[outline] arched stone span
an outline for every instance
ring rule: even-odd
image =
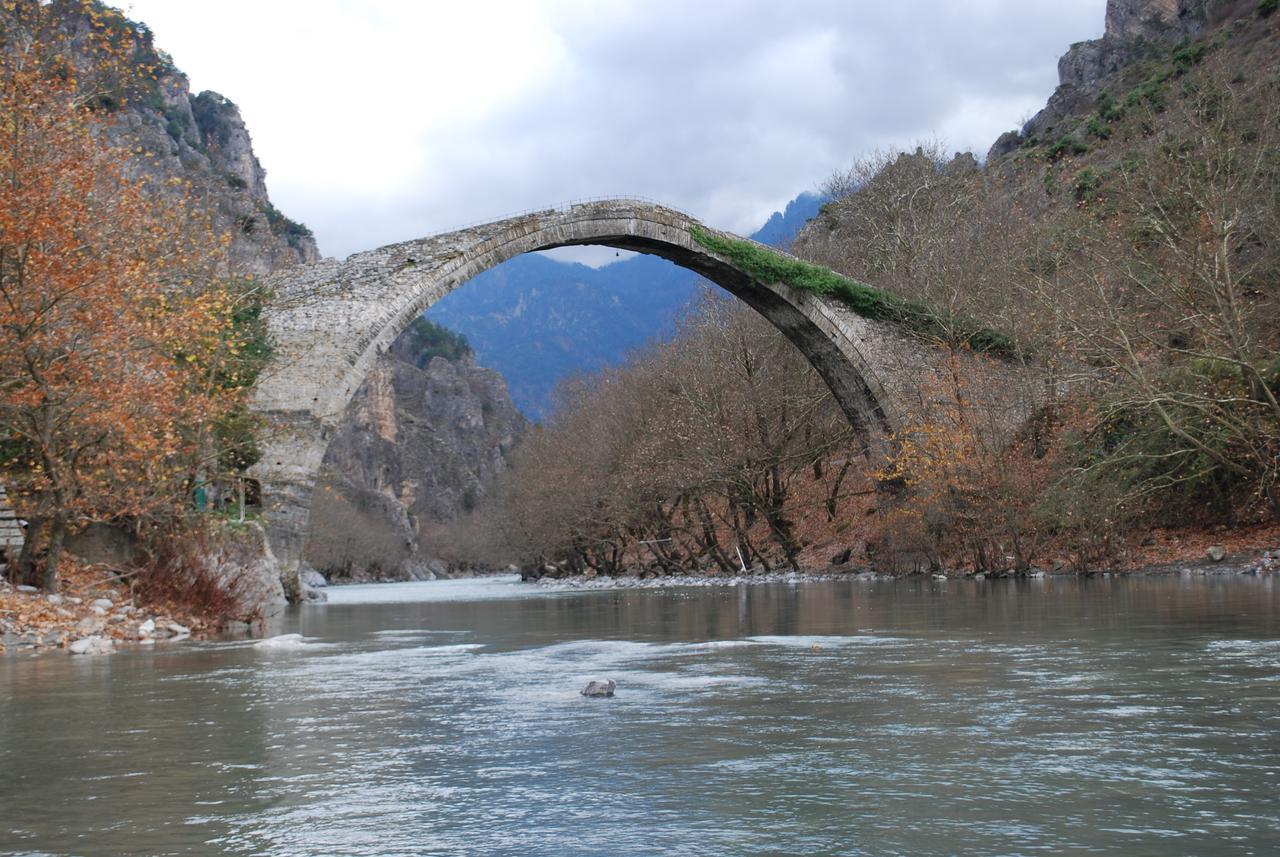
[[[757,280],[694,240],[691,229],[734,238],[706,227],[680,211],[638,200],[612,199],[550,209],[356,254],[343,261],[329,260],[280,272],[267,281],[273,295],[265,316],[275,343],[275,356],[256,386],[252,407],[267,423],[262,457],[251,473],[261,482],[268,532],[291,594],[297,595],[296,573],[307,531],[311,494],[330,436],[374,361],[417,316],[450,291],[491,267],[523,253],[571,245],[603,245],[657,255],[697,272],[753,307],[793,342],[819,372],[868,446],[878,447],[900,419],[901,405],[887,381],[894,367],[926,359],[915,341],[888,324],[862,319],[828,298]]]

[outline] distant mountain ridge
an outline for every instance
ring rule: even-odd
[[[530,420],[542,420],[551,413],[554,387],[561,379],[620,363],[629,351],[669,332],[698,291],[698,275],[655,256],[641,255],[598,268],[563,262],[528,253],[481,274],[431,307],[425,317],[467,337],[478,363],[498,371],[506,379],[514,403]],[[815,193],[802,193],[750,237],[775,246],[785,246],[818,211],[824,199]]]

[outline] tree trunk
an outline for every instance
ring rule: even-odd
[[[60,513],[56,513],[51,520],[49,547],[41,580],[41,588],[47,593],[56,593],[58,588],[57,567],[64,547],[67,525],[66,517]]]
[[[10,576],[16,584],[38,586],[35,559],[44,528],[44,520],[40,518],[30,518],[24,538],[24,543]]]

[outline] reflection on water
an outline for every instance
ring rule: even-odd
[[[294,613],[289,641],[190,644],[98,658],[0,658],[0,853],[321,855],[651,853],[710,854],[1272,853],[1280,843],[1280,601],[1270,579],[823,583],[711,589],[549,593],[503,579],[334,589],[334,603]],[[596,676],[619,682],[614,700],[583,699],[577,689]]]

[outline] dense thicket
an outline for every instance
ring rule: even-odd
[[[1140,71],[1151,74],[1125,93],[1104,92],[1088,125],[1096,132],[1089,142],[1026,143],[1020,152],[980,170],[967,157],[945,162],[937,146],[876,156],[833,178],[832,190],[841,192],[797,252],[908,297],[993,322],[1030,351],[1057,393],[1019,444],[956,456],[957,439],[938,445],[930,436],[966,434],[958,427],[979,414],[971,377],[947,392],[945,414],[916,418],[899,439],[919,460],[893,468],[934,486],[904,505],[930,521],[897,534],[935,554],[974,549],[966,533],[1001,532],[996,545],[1019,563],[1049,540],[1069,544],[1081,566],[1107,558],[1126,531],[1137,525],[1184,526],[1280,519],[1280,313],[1277,203],[1280,174],[1275,61],[1250,64],[1253,80],[1240,71],[1241,59],[1216,39],[1197,51],[1175,50]],[[951,470],[966,463],[988,473],[971,487]],[[1022,492],[997,491],[999,472],[1018,473]],[[1003,499],[996,510],[981,501],[994,492]]]

